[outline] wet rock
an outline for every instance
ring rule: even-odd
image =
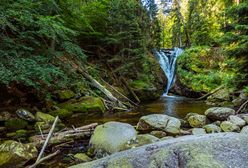
[[[69,90],[60,90],[62,91],[57,91],[56,94],[57,99],[62,102],[73,98],[75,95],[75,93],[73,91]]]
[[[217,133],[221,132],[221,128],[218,126],[214,124],[209,124],[207,125],[206,125],[203,127],[207,133]]]
[[[99,112],[104,113],[106,110],[105,106],[101,99],[98,97],[93,97],[87,96],[89,97],[83,97],[77,100],[74,99],[66,102],[62,104],[58,105],[61,107],[59,108],[65,109],[71,112],[80,113],[95,112]]]
[[[220,120],[222,121],[227,119],[230,115],[234,115],[235,114],[235,110],[234,110],[230,108],[224,107],[212,107],[205,111],[205,115],[210,119],[215,120]]]
[[[244,101],[244,99],[238,98],[237,98],[232,101],[232,102],[234,106],[241,106]]]
[[[53,117],[60,116],[58,117],[62,119],[67,118],[73,115],[73,112],[66,109],[59,109],[49,112],[50,115],[55,116]]]
[[[0,112],[0,123],[2,121],[6,121],[11,119],[11,117],[12,117],[10,113],[6,111],[2,111],[4,112]]]
[[[158,138],[162,138],[166,136],[167,135],[166,132],[160,131],[153,131],[151,132],[150,133],[150,134]]]
[[[228,121],[229,121],[234,124],[240,127],[246,126],[245,125],[246,123],[247,122],[239,117],[232,115],[228,117]]]
[[[179,119],[181,123],[181,127],[186,128],[190,128],[190,126],[187,120],[185,119]]]
[[[24,165],[27,161],[36,157],[38,152],[36,148],[31,144],[23,144],[15,141],[9,140],[7,141],[5,141],[0,144],[0,167],[11,168],[16,167],[20,167]]]
[[[240,133],[248,134],[248,126],[244,126],[246,127],[243,127]]]
[[[240,131],[240,128],[236,125],[232,123],[229,121],[223,121],[220,126],[221,129],[225,132],[235,132]]]
[[[201,128],[193,128],[192,130],[192,134],[195,135],[201,135],[206,134],[206,133],[205,129]]]
[[[164,131],[167,133],[171,134],[176,135],[180,133],[180,128],[181,124],[179,119],[165,115],[161,114],[151,114],[153,115],[149,115],[141,117],[137,125],[137,130],[143,131],[160,130]]]
[[[7,121],[5,121],[5,127],[9,130],[18,130],[26,128],[28,126],[28,122],[24,120],[17,118],[19,119],[11,119]]]
[[[69,168],[96,168],[113,166],[117,168],[159,168],[157,167],[166,168],[176,168],[180,167],[185,168],[211,168],[209,167],[218,168],[246,168],[248,160],[248,154],[247,150],[248,146],[248,135],[244,134],[234,133],[219,133],[215,134],[195,135],[181,137],[163,141],[157,142],[152,144],[129,150],[121,152],[116,153],[108,157],[93,161],[82,164],[76,165]]]
[[[126,145],[131,141],[136,139],[137,134],[135,129],[129,124],[118,122],[108,122],[104,124],[97,126],[90,140],[90,146],[96,151],[94,152],[100,154],[98,155],[103,155],[106,153],[110,154],[113,153],[123,150],[127,149]]]
[[[82,162],[88,162],[92,160],[90,157],[89,157],[84,153],[78,153],[74,155],[74,159],[75,158],[81,161]]]
[[[35,118],[33,114],[27,110],[23,109],[18,109],[16,112],[17,115],[22,119],[28,121],[32,121],[30,122],[35,121]]]
[[[195,128],[204,127],[202,126],[206,125],[207,119],[205,115],[201,115],[197,114],[198,115],[193,115],[188,118],[188,121],[191,127]]]

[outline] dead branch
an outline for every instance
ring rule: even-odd
[[[248,100],[246,101],[245,101],[235,113],[236,114],[240,113],[242,109],[246,106],[247,103],[248,105]]]

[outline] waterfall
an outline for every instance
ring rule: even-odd
[[[154,49],[154,53],[158,60],[160,65],[164,72],[167,78],[167,84],[166,89],[164,93],[164,95],[167,95],[169,91],[170,87],[171,88],[175,81],[175,77],[176,63],[177,57],[182,54],[183,50],[180,48],[175,48],[173,49],[160,49],[159,51],[155,50]]]

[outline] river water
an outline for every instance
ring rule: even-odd
[[[118,121],[133,124],[131,125],[136,125],[140,117],[151,114],[164,114],[175,117],[179,118],[183,118],[190,112],[202,114],[206,111],[205,110],[209,108],[210,107],[204,103],[206,102],[200,101],[196,101],[196,100],[183,97],[173,96],[163,96],[158,100],[151,102],[142,104],[137,108],[127,112],[108,113],[104,114],[93,114],[95,113],[87,114],[79,114],[74,116],[68,120],[67,124],[69,125],[80,126],[96,122],[100,124],[110,121]]]

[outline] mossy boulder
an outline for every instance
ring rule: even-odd
[[[180,129],[181,123],[179,119],[165,115],[161,114],[152,114],[150,115],[144,116],[140,118],[138,123],[137,126],[137,130],[144,131],[160,130],[164,131],[169,134],[176,135],[180,133]]]
[[[161,95],[162,94],[160,90],[155,87],[152,83],[142,80],[136,80],[132,81],[130,85],[135,93],[141,101],[146,101],[151,100],[158,99]]]
[[[229,121],[223,121],[220,126],[221,129],[225,132],[236,132],[240,131],[240,128],[236,125]]]
[[[224,89],[221,89],[213,94],[207,98],[206,102],[208,103],[206,104],[218,106],[228,105],[232,105],[231,98],[231,96],[232,90],[231,90],[227,88],[222,88]]]
[[[67,118],[73,115],[73,112],[66,109],[59,109],[49,112],[50,115],[55,116],[53,117],[60,116],[58,117],[62,119]]]
[[[207,133],[217,133],[221,132],[221,128],[218,126],[214,124],[209,124],[207,125],[206,125],[203,127]]]
[[[73,91],[69,90],[59,90],[61,91],[57,91],[55,94],[57,99],[62,102],[73,98],[75,95],[75,93]]]
[[[49,114],[48,114],[41,112],[37,112],[35,116],[36,121],[41,122],[43,122],[51,124],[54,122],[55,118],[55,117]]]
[[[234,124],[240,127],[242,127],[246,125],[246,121],[237,116],[234,115],[230,115],[228,118],[228,122],[229,121]]]
[[[235,110],[231,109],[232,108],[222,107],[214,107],[207,109],[205,112],[205,114],[209,119],[214,120],[220,120],[222,121],[227,119],[230,115],[234,115],[235,114]]]
[[[9,130],[18,130],[26,128],[28,126],[28,122],[22,119],[11,119],[7,121],[5,121],[5,127]]]
[[[0,144],[0,167],[11,168],[16,167],[20,167],[24,165],[27,161],[36,157],[38,153],[37,149],[31,144],[23,144],[15,141],[9,140],[7,141],[5,141]]]
[[[205,124],[206,126],[207,119],[205,115],[201,115],[198,114],[194,115],[193,115],[188,118],[189,125],[194,128],[199,128],[204,126]]]
[[[75,100],[68,101],[64,103],[59,105],[62,109],[65,109],[72,112],[77,113],[97,112],[99,112],[104,113],[106,110],[105,106],[103,102],[99,97],[95,97],[87,96],[88,97],[83,97],[77,100],[73,99]]]
[[[98,156],[102,155],[103,157],[106,153],[109,154],[113,153],[127,149],[127,144],[131,141],[136,139],[137,134],[135,129],[130,125],[125,123],[117,122],[108,122],[104,124],[97,126],[92,136],[91,135],[90,144],[91,148],[93,148],[98,155]]]

